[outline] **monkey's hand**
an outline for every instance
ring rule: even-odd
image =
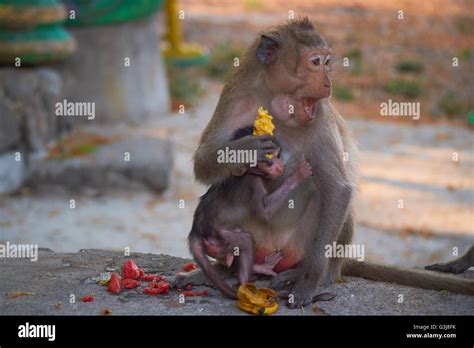
[[[278,142],[273,136],[269,135],[262,135],[256,136],[250,135],[239,139],[232,142],[232,148],[235,150],[257,151],[257,162],[263,162],[269,165],[273,164],[272,160],[266,157],[267,154],[272,154],[280,147]]]
[[[298,269],[294,268],[296,269],[291,269],[281,272],[270,282],[269,287],[275,290],[281,290],[287,288],[295,283],[295,282],[298,277]]]
[[[202,270],[203,269],[197,269],[190,272],[185,273],[181,273],[175,276],[176,277],[169,282],[173,285],[172,286],[180,289],[185,288],[185,286],[190,284],[195,286],[204,285],[210,285],[212,284],[208,279]]]
[[[257,274],[266,275],[274,277],[278,275],[277,274],[274,270],[274,269],[279,262],[283,259],[283,255],[280,251],[276,251],[266,256],[265,255],[264,263],[262,264],[254,264],[253,267],[253,272]]]
[[[309,177],[312,177],[313,175],[312,167],[311,166],[307,161],[303,160],[298,167],[293,173],[293,175],[297,181],[298,182]]]

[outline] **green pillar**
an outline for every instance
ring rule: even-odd
[[[71,55],[76,48],[74,39],[68,33],[63,26],[67,16],[66,9],[59,0],[0,0],[0,64],[15,66],[36,65],[60,61]]]

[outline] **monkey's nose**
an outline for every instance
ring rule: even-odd
[[[329,88],[331,87],[331,85],[326,83],[324,83],[324,87]]]

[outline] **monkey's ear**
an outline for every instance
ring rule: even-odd
[[[280,49],[280,45],[278,41],[271,37],[266,35],[261,35],[260,42],[256,52],[256,55],[259,62],[263,64],[269,64],[275,61],[277,57],[277,53]]]

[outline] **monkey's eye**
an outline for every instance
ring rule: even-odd
[[[321,62],[321,61],[320,57],[315,57],[317,58],[312,59],[312,63],[316,66],[319,66]]]
[[[328,58],[325,63],[326,66],[330,66],[329,65],[331,61],[331,60],[332,59]]]

